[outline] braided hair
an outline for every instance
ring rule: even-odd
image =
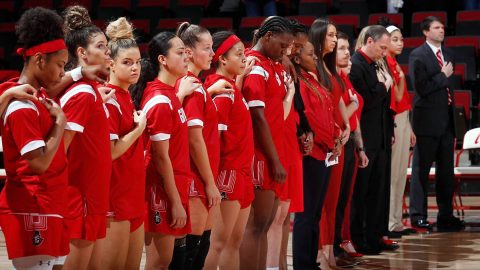
[[[269,17],[263,21],[258,30],[254,34],[254,40],[258,40],[264,36],[269,32],[276,33],[294,33],[293,29],[292,24],[290,20],[283,17],[277,16],[271,16]]]

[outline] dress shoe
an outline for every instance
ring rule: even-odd
[[[465,227],[465,222],[453,216],[444,218],[438,217],[437,222],[437,230],[440,232],[455,232],[463,230]]]
[[[348,240],[345,240],[339,245],[342,250],[349,256],[355,258],[361,257],[364,255],[361,253],[355,251],[357,250],[353,250],[356,252],[352,252],[352,250],[350,250],[355,248],[353,248],[353,244],[352,242]],[[349,246],[351,246],[350,248],[349,250]]]
[[[379,255],[381,252],[382,251],[380,247],[372,247],[368,245],[365,245],[357,247],[357,251],[363,254],[368,255]]]
[[[418,231],[413,228],[405,228],[399,232],[403,235],[405,235],[416,234],[417,232]]]
[[[389,231],[388,233],[388,237],[391,238],[397,239],[402,237],[404,234],[403,235],[401,231]]]
[[[425,219],[419,219],[417,220],[412,222],[412,225],[414,228],[428,230],[432,230],[432,225]]]
[[[380,247],[382,250],[389,251],[393,251],[399,248],[400,247],[398,243],[398,242],[388,239],[382,239],[380,242]]]

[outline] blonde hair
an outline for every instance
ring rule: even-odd
[[[365,39],[366,33],[368,30],[370,26],[367,26],[363,28],[359,34],[357,39],[356,42],[355,47],[355,51],[361,48],[365,43]]]
[[[111,52],[110,54],[113,60],[117,56],[120,49],[126,49],[134,47],[138,48],[133,32],[133,26],[125,17],[121,17],[116,20],[109,23],[106,29],[106,35],[109,39],[108,46]]]

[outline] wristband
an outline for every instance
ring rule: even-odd
[[[70,71],[70,75],[71,75],[73,81],[76,82],[81,79],[83,78],[82,69],[81,65],[80,67],[78,67]]]

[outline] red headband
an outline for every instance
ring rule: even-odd
[[[26,57],[35,55],[37,53],[41,53],[45,54],[55,52],[63,49],[67,49],[66,45],[63,39],[57,39],[55,40],[54,40],[39,44],[28,49],[22,48],[17,49],[17,54],[21,55],[25,58]]]
[[[219,57],[219,56],[224,54],[232,47],[237,43],[241,41],[236,35],[231,35],[222,43],[216,51],[212,61],[214,63],[218,61]]]

